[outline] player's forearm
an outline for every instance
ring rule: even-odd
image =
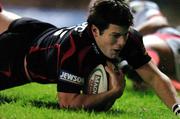
[[[105,107],[103,106],[106,105],[106,104],[115,100],[123,94],[119,91],[111,90],[109,91],[107,91],[107,92],[94,95],[85,95],[73,94],[70,96],[69,94],[68,98],[64,98],[63,96],[59,96],[60,102],[61,109],[62,108],[71,108],[75,109],[80,108],[88,109],[93,110],[91,109],[98,110],[107,110],[105,109],[101,109]]]
[[[92,95],[86,98],[88,98],[88,99],[83,101],[85,108],[90,109],[94,109],[107,110],[102,108],[107,107],[108,107],[109,104],[112,105],[110,106],[109,107],[110,108],[117,98],[119,98],[122,94],[123,93],[118,91],[114,92],[112,90],[110,91],[96,95]]]
[[[154,79],[154,80],[153,84],[154,83],[153,87],[157,94],[167,106],[171,109],[173,105],[173,104],[178,103],[178,101],[177,94],[175,89],[172,85],[169,78],[165,75],[164,74],[161,78],[162,80],[157,79],[159,78]]]

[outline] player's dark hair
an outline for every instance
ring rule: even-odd
[[[89,15],[87,21],[89,25],[90,25],[94,24],[97,28],[98,27],[101,33],[107,28],[108,28],[109,24],[113,24],[125,27],[128,27],[132,25],[133,23],[133,17],[128,5],[122,0],[93,0],[93,1],[89,6]]]

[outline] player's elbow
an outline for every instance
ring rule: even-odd
[[[103,110],[102,106],[93,106],[89,104],[84,102],[85,101],[78,102],[80,101],[71,100],[67,100],[61,99],[61,101],[59,101],[59,104],[60,108],[71,109],[82,109],[90,111],[95,110],[93,111],[98,111],[105,110],[105,107]]]
[[[58,94],[58,99],[60,108],[69,108],[67,109],[71,108],[75,109],[76,108],[80,108],[80,106],[81,108],[80,103],[77,102],[74,97],[74,94],[68,93],[62,93],[62,92]]]
[[[83,96],[78,94],[72,93],[66,93],[60,92],[59,94],[58,92],[59,104],[60,108],[71,109],[82,109],[90,111],[94,110],[95,111],[105,111],[110,109],[114,103],[115,100],[111,101],[113,100],[109,101],[106,101],[102,103],[98,103],[98,105],[96,101],[90,100],[88,96]]]
[[[91,107],[92,106],[88,103],[86,103],[88,102],[79,98],[79,94],[71,93],[62,93],[62,92],[58,94],[59,102],[59,104],[60,108],[73,109],[90,109]]]

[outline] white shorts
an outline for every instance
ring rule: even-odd
[[[168,40],[166,41],[171,48],[173,52],[174,56],[175,64],[176,76],[177,80],[179,80],[180,82],[180,40],[170,39],[172,40]]]

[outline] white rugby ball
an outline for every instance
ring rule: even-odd
[[[90,94],[96,94],[104,92],[108,90],[108,81],[106,72],[104,66],[101,64],[98,65],[98,66],[94,68],[92,72],[90,74],[88,78],[88,82],[87,93]]]

